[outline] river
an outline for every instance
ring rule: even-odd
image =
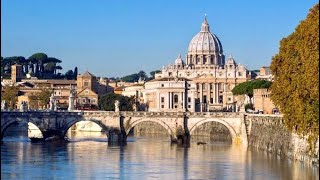
[[[190,147],[183,147],[170,143],[169,137],[161,135],[157,136],[156,135],[134,136],[128,137],[128,142],[126,146],[109,146],[105,135],[100,133],[69,133],[70,142],[66,143],[31,143],[25,134],[17,133],[13,133],[4,138],[1,144],[1,179],[136,179],[140,180],[145,179],[212,179],[221,180],[225,179],[246,180],[255,179],[262,180],[264,179],[269,180],[278,179],[289,180],[294,179],[298,180],[319,179],[318,167],[311,166],[257,150],[246,148],[229,143],[213,141],[208,138],[200,138],[191,141]],[[200,139],[208,144],[200,145],[196,144]]]

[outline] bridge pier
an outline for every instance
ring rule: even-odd
[[[127,137],[126,133],[118,129],[110,129],[108,132],[108,144],[111,145],[125,145],[127,141]]]
[[[182,125],[176,125],[176,131],[174,135],[171,135],[171,141],[172,143],[176,143],[182,145],[189,145],[190,143],[190,135],[189,130],[187,124],[188,126],[188,118],[185,114],[184,117],[180,120],[182,120]],[[183,128],[182,126],[183,124]]]

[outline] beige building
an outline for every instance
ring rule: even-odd
[[[11,66],[11,79],[13,83],[15,83],[21,81],[21,80],[23,76],[22,70],[22,66],[17,64],[15,64]]]
[[[15,85],[18,86],[22,97],[20,97],[21,100],[29,102],[28,97],[38,93],[45,89],[52,91],[56,101],[58,109],[62,109],[66,110],[68,107],[70,92],[71,88],[75,88],[76,86],[76,81],[74,80],[67,80],[57,79],[43,80],[23,79],[22,78],[21,82],[16,83]],[[20,100],[17,105],[21,104]]]
[[[88,109],[86,110],[93,109],[98,109],[98,87],[99,85],[97,81],[96,77],[87,71],[86,72],[82,74],[77,76],[77,89],[76,102],[77,100],[76,107],[78,109]]]
[[[270,98],[270,93],[271,93],[269,89],[254,89],[253,92],[253,102],[255,110],[256,111],[262,112],[265,114],[274,114],[278,112],[278,110],[273,103]]]
[[[272,76],[271,72],[270,67],[269,67],[264,66],[260,68],[259,73],[256,77],[256,79],[261,79],[265,80],[272,81]]]
[[[222,45],[217,36],[211,33],[209,25],[205,17],[199,33],[193,37],[189,45],[185,63],[179,54],[174,63],[162,68],[160,73],[155,74],[155,80],[151,81],[145,83],[145,102],[149,107],[149,111],[169,111],[181,108],[190,111],[212,111],[221,110],[236,111],[236,101],[231,91],[237,84],[250,80],[251,76],[250,72],[242,65],[236,63],[231,55],[225,62]]]

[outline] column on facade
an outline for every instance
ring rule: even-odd
[[[171,102],[170,102],[172,110],[174,108],[173,104],[174,98],[173,100],[174,95],[173,97],[173,92],[169,93],[171,94]]]
[[[185,107],[185,101],[184,94],[185,93],[181,92],[182,104],[182,109],[186,108]]]
[[[200,93],[200,112],[202,112],[203,96],[203,83],[199,83]]]
[[[215,104],[215,83],[212,83],[212,92],[213,104]]]
[[[218,83],[215,83],[215,102],[217,105],[218,101],[218,95],[219,89],[218,91],[219,86],[218,88]]]
[[[171,103],[171,97],[170,99],[171,95],[170,96],[171,92],[168,92],[168,109],[171,109],[171,105],[170,101]]]
[[[208,104],[210,104],[211,98],[211,93],[210,84],[212,83],[207,83],[207,100]]]

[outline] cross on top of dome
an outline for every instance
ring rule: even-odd
[[[206,13],[204,19],[204,20],[201,27],[201,32],[210,32],[209,25],[206,18]]]

